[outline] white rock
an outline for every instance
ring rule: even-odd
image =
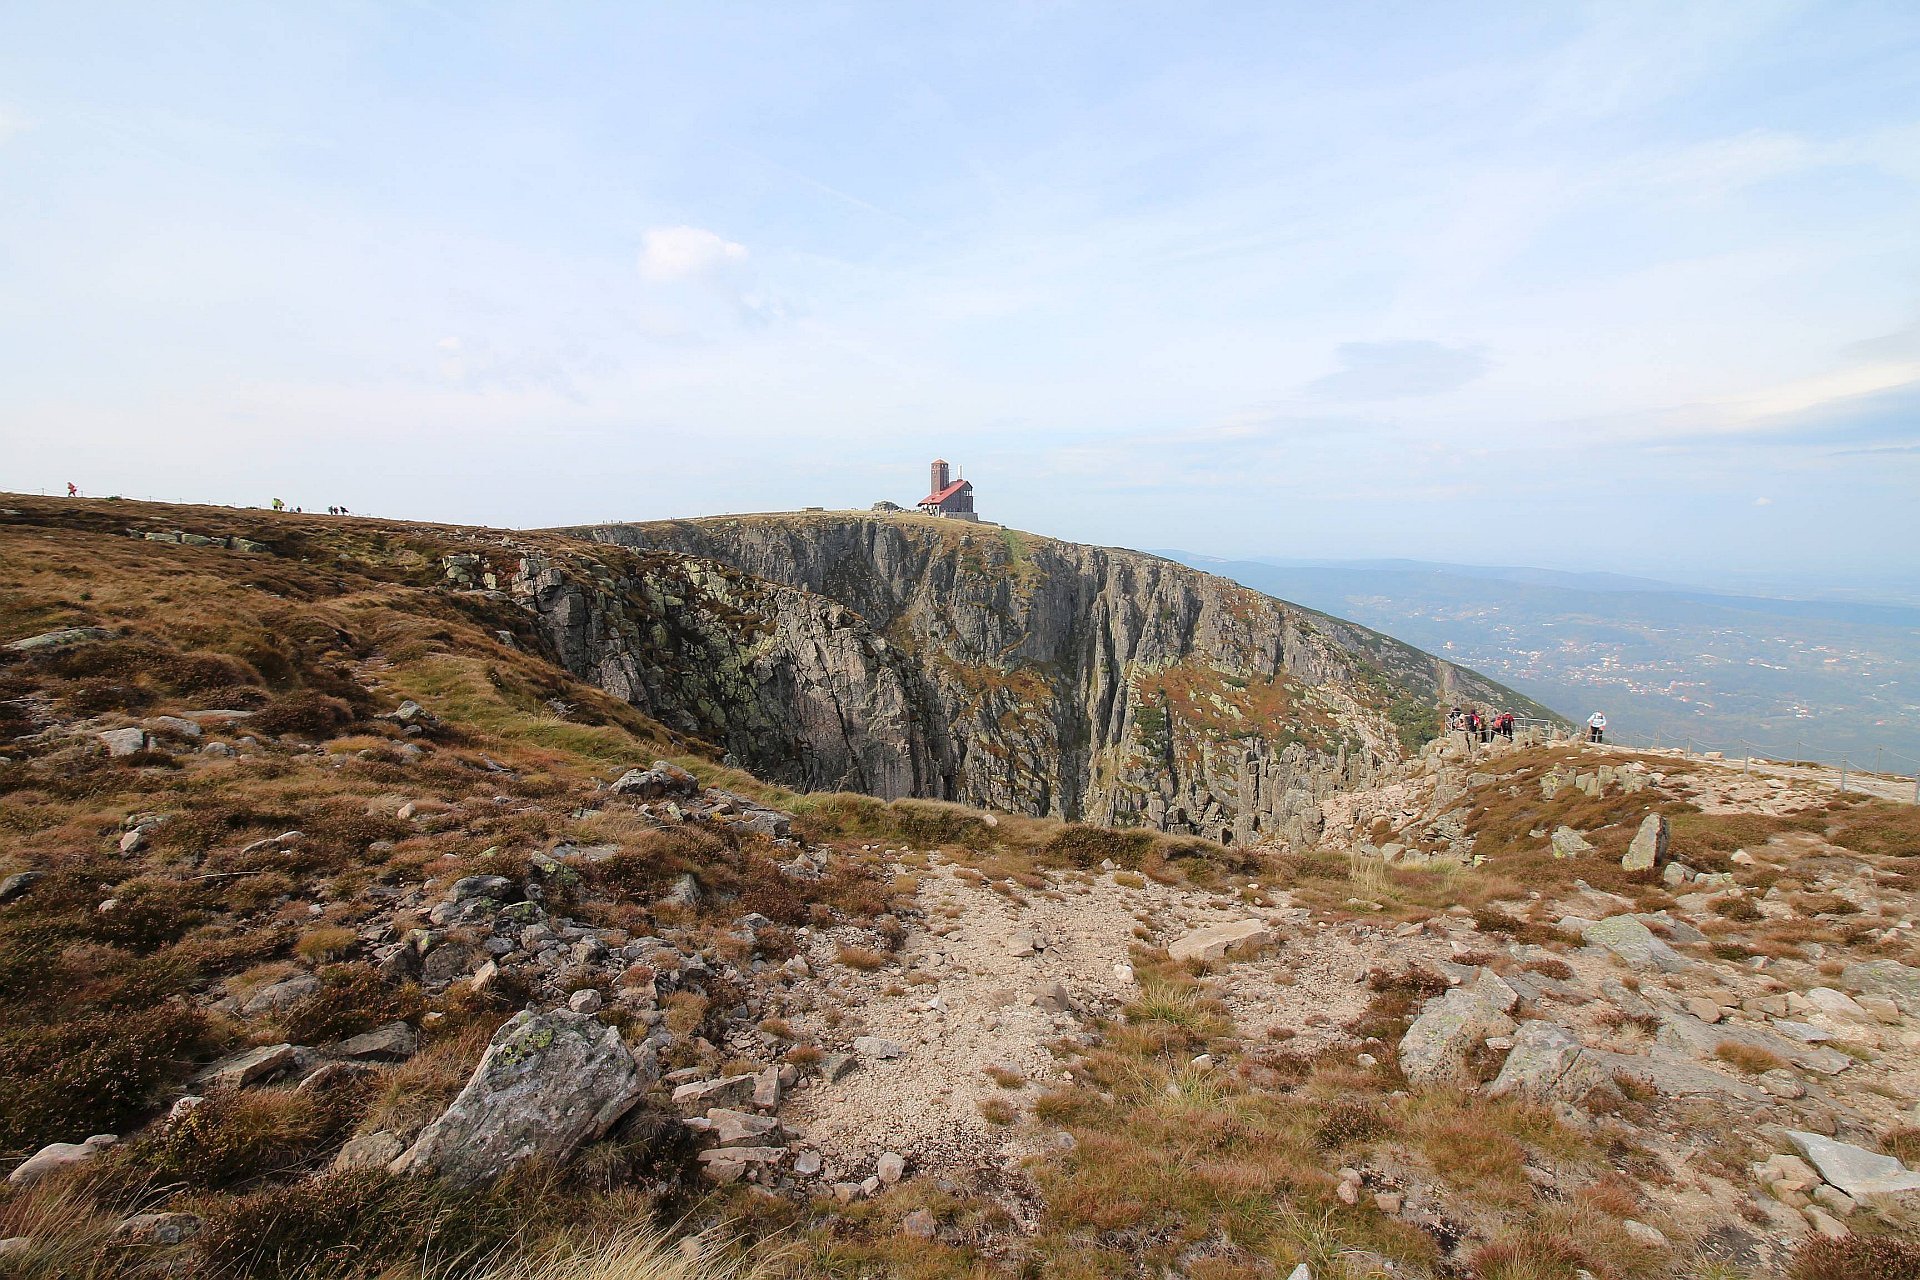
[[[1168,946],[1169,956],[1176,961],[1195,960],[1206,962],[1223,959],[1232,948],[1264,945],[1272,940],[1272,933],[1264,921],[1249,919],[1192,930]]]

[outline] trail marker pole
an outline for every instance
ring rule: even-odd
[[[1847,789],[1848,763],[1847,758],[1843,756],[1840,769],[1840,790],[1843,795]]]

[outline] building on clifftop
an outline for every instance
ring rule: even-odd
[[[964,479],[950,480],[949,465],[945,460],[936,459],[931,465],[931,492],[917,504],[919,510],[927,515],[977,522],[978,517],[974,510],[973,489],[971,482]]]

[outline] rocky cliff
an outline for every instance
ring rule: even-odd
[[[1311,841],[1330,790],[1365,783],[1401,757],[1447,698],[1542,710],[1484,678],[1368,630],[1290,605],[1158,557],[919,517],[806,513],[588,527],[568,532],[654,557],[589,582],[546,564],[529,564],[514,588],[541,616],[565,665],[657,715],[723,741],[744,765],[783,782],[952,799],[1002,810],[1198,834],[1244,843],[1277,837]],[[646,580],[666,571],[668,551],[732,570],[681,564],[688,593]],[[647,669],[666,659],[676,668],[665,687]]]

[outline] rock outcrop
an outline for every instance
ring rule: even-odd
[[[610,548],[598,562],[527,558],[511,577],[510,594],[535,612],[560,663],[669,724],[722,743],[745,768],[791,786],[954,800],[985,808],[1198,835],[1234,843],[1318,838],[1323,800],[1338,788],[1364,784],[1399,759],[1440,699],[1462,698],[1530,708],[1526,700],[1463,669],[1359,627],[1296,607],[1158,557],[916,517],[842,514],[749,517],[589,527],[572,531]]]

